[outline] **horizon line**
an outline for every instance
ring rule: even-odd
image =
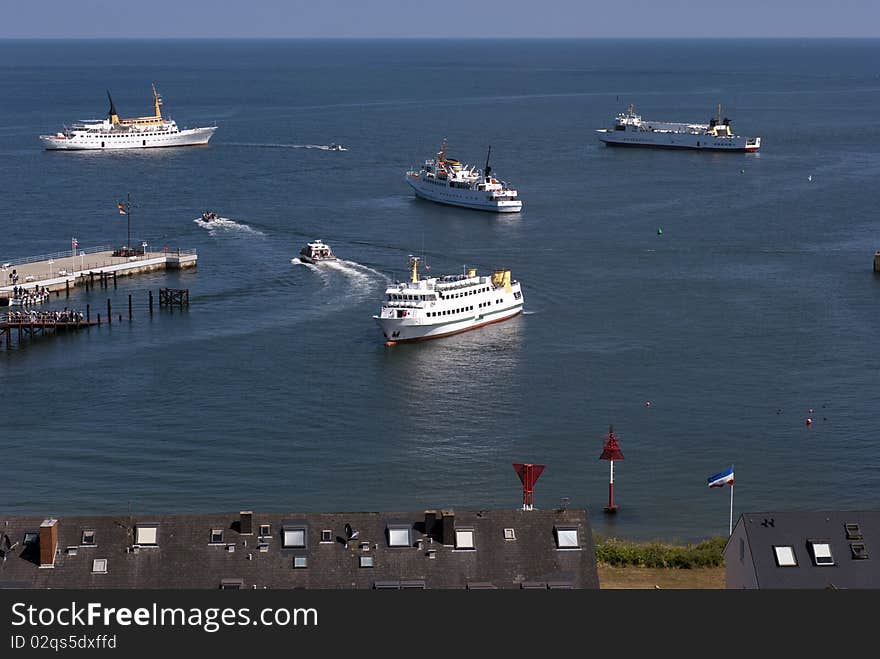
[[[331,36],[247,36],[215,35],[215,36],[10,36],[0,36],[0,41],[190,41],[211,41],[226,40],[249,41],[413,41],[436,40],[489,41],[524,40],[547,41],[560,40],[631,40],[635,41],[664,40],[850,40],[880,40],[880,36],[799,35],[775,36],[720,35],[714,36],[570,36]]]

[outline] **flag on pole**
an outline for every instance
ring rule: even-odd
[[[72,246],[75,250],[78,245],[78,242],[76,238],[72,238]]]
[[[118,204],[119,213],[125,215],[129,214],[128,213],[125,206],[124,202],[119,201]]]
[[[708,487],[722,487],[727,484],[734,485],[734,469],[732,465],[729,469],[712,476],[707,479],[708,483]]]

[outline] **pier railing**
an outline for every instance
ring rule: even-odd
[[[21,258],[2,262],[3,267],[9,267],[44,261],[71,258],[75,252],[72,248],[67,250],[53,253]],[[85,255],[101,252],[111,251],[115,248],[111,246],[100,246],[81,249],[77,249],[75,256],[79,256],[84,253]]]

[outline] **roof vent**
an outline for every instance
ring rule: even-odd
[[[764,518],[761,523],[761,527],[762,526],[766,528],[771,527],[775,527],[775,522],[774,518]]]
[[[863,536],[858,523],[845,523],[844,525],[846,533],[846,538],[849,540],[861,540]]]
[[[850,544],[850,548],[852,553],[852,558],[855,560],[863,560],[868,558],[868,554],[865,542],[855,542]]]

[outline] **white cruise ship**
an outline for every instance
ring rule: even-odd
[[[491,276],[478,276],[475,269],[468,269],[465,274],[420,279],[418,268],[420,258],[411,256],[410,263],[412,270],[410,281],[398,283],[387,287],[380,313],[374,317],[382,330],[388,346],[403,342],[413,342],[449,336],[508,319],[523,311],[523,298],[520,282],[511,279],[511,270],[495,270]]]
[[[446,157],[446,140],[444,139],[436,159],[427,159],[420,171],[411,170],[406,173],[405,179],[419,197],[435,202],[474,209],[496,212],[519,212],[522,208],[517,191],[495,177],[489,165],[490,146],[484,170],[464,165],[457,160]]]
[[[216,130],[216,126],[187,129],[179,129],[175,121],[162,116],[162,98],[153,85],[154,115],[134,118],[120,118],[108,90],[110,105],[107,118],[103,119],[80,121],[53,135],[41,135],[40,139],[47,150],[97,150],[206,145]]]
[[[761,137],[744,137],[733,134],[729,118],[721,119],[721,108],[719,104],[717,118],[712,118],[708,124],[659,122],[643,120],[640,115],[635,113],[634,106],[630,105],[627,112],[618,116],[613,127],[598,130],[599,139],[609,146],[621,146],[747,152],[757,151],[761,144]]]

